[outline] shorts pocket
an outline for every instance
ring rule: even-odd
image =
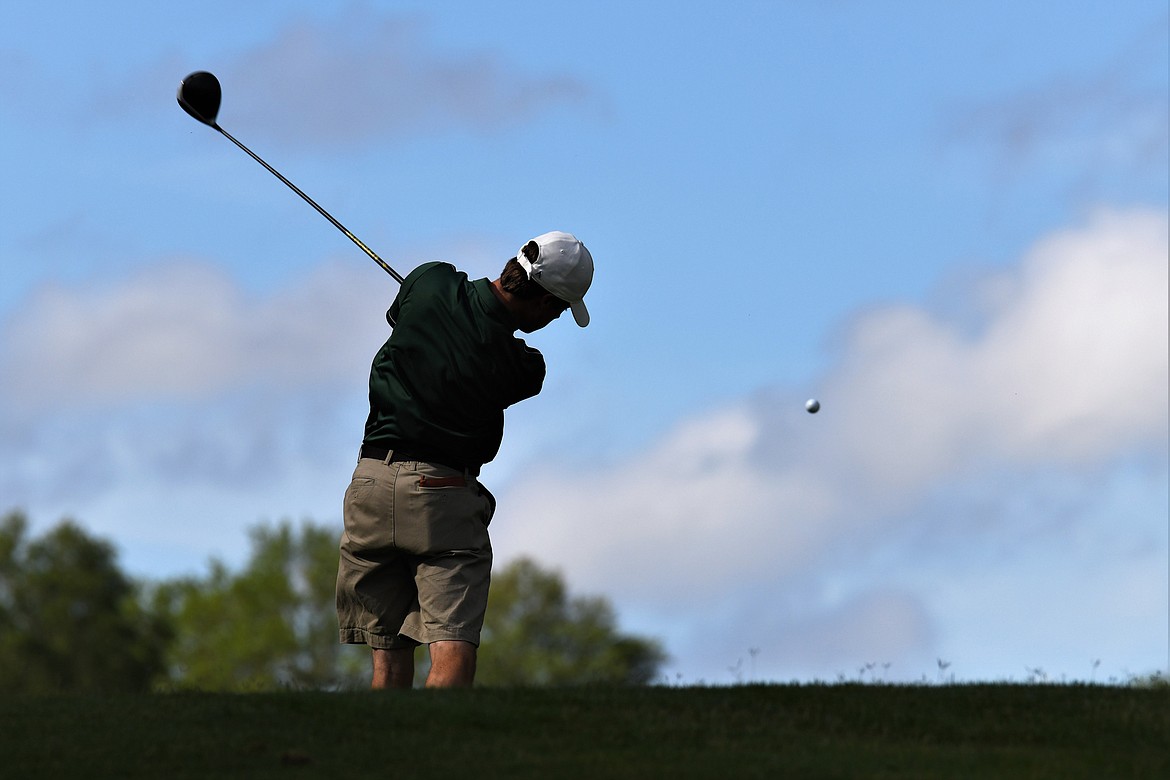
[[[428,555],[477,549],[484,545],[485,527],[483,520],[485,502],[466,475],[456,473],[420,474],[408,491],[400,486],[396,537],[398,545],[414,554]]]
[[[354,476],[344,496],[343,519],[347,546],[354,550],[378,548],[392,544],[393,495],[386,485],[369,476]]]
[[[347,500],[360,500],[366,497],[374,488],[376,484],[375,478],[371,477],[355,477],[352,479],[347,491]]]
[[[457,476],[441,477],[425,474],[420,476],[419,483],[420,488],[449,488],[453,487],[464,488],[468,485],[465,477],[461,475]]]

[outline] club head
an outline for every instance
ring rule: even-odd
[[[217,78],[211,72],[200,71],[189,74],[181,83],[177,95],[178,104],[190,115],[200,122],[216,128],[217,115],[221,101],[221,88]]]

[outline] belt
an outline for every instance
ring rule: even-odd
[[[431,458],[399,450],[363,444],[360,449],[359,458],[386,461],[388,455],[393,454],[388,462],[404,462],[409,461],[431,463],[455,470],[469,473],[473,476],[478,476],[481,469],[477,466],[467,466],[451,464]]]

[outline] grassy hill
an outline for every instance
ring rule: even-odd
[[[401,693],[170,694],[147,696],[0,697],[0,774],[5,777],[238,778],[345,777],[419,777],[464,774],[477,778],[859,778],[1170,778],[1170,688],[1040,685],[895,686],[891,685],[770,685],[713,688],[481,689],[470,691],[412,691]]]

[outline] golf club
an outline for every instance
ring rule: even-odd
[[[218,79],[211,72],[199,71],[190,74],[181,82],[177,95],[178,104],[192,117],[216,130],[254,159],[307,202],[360,248],[396,281],[401,284],[404,279],[374,252],[313,200],[266,162],[218,125],[216,119],[221,102],[222,92]]]

